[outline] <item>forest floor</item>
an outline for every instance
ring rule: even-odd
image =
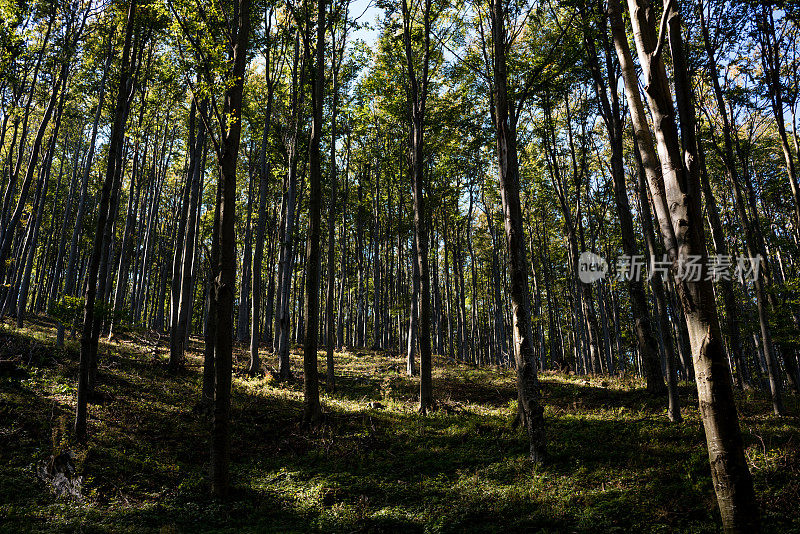
[[[476,368],[435,357],[433,384],[439,410],[425,417],[416,413],[417,379],[405,377],[402,357],[362,350],[336,354],[337,391],[323,394],[326,423],[313,431],[301,427],[302,363],[299,353],[293,354],[294,381],[276,383],[269,373],[256,379],[245,376],[245,347],[237,348],[232,407],[232,497],[223,504],[208,497],[209,419],[196,409],[201,383],[201,343],[193,339],[186,369],[175,377],[166,372],[167,338],[128,330],[100,348],[99,400],[91,405],[88,449],[69,442],[76,392],[77,342],[68,340],[65,349],[55,349],[53,325],[38,317],[22,332],[0,324],[0,531],[7,532],[517,532],[718,532],[720,523],[711,484],[705,442],[695,399],[688,384],[681,388],[685,422],[669,424],[661,399],[650,398],[636,379],[587,377],[546,373],[542,378],[549,449],[548,462],[536,468],[526,458],[526,437],[511,425],[516,403],[513,371],[497,368]],[[742,429],[766,532],[800,532],[800,441],[797,396],[787,396],[788,418],[772,417],[767,397],[753,392],[738,395]],[[69,450],[74,452],[76,470],[83,476],[79,498],[58,497],[38,473],[52,456]],[[320,353],[320,368],[324,389],[324,356]],[[264,352],[268,366],[275,362]]]

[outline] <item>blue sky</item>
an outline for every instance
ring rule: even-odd
[[[371,29],[360,29],[352,34],[352,39],[361,39],[371,46],[375,43],[378,37],[377,26],[377,21],[382,11],[375,6],[375,0],[353,0],[350,4],[349,14],[351,18],[360,17],[358,22],[365,22],[370,23]]]

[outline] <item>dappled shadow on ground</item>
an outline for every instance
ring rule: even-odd
[[[663,399],[654,399],[642,390],[596,379],[561,375],[542,377],[550,456],[542,467],[528,463],[523,431],[511,427],[516,393],[512,373],[503,369],[476,369],[435,360],[434,390],[441,409],[426,417],[416,413],[417,378],[405,376],[400,357],[373,353],[337,353],[337,393],[322,396],[327,420],[317,428],[301,427],[302,375],[280,384],[267,374],[253,379],[237,374],[233,394],[231,446],[233,493],[225,504],[207,498],[210,419],[198,406],[202,344],[193,342],[186,371],[171,376],[165,368],[166,340],[135,332],[123,333],[101,352],[100,389],[106,400],[90,407],[90,446],[83,450],[65,439],[72,419],[77,354],[73,348],[55,349],[42,334],[45,325],[21,337],[0,329],[0,347],[23,348],[41,356],[18,364],[20,375],[0,378],[0,512],[0,528],[22,531],[171,532],[230,531],[455,532],[468,531],[584,532],[607,531],[718,531],[718,522],[703,436],[690,386],[682,389],[686,423],[670,425],[663,412]],[[797,418],[773,419],[759,394],[746,399],[742,426],[767,528],[785,532],[800,526],[791,513],[800,488]],[[53,497],[31,468],[62,446],[77,449],[84,479],[84,504],[65,503]],[[797,400],[788,398],[790,413],[797,413]],[[301,369],[299,356],[294,354],[293,369]]]

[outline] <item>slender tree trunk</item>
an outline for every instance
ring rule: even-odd
[[[22,329],[28,297],[28,290],[32,271],[34,254],[37,248],[39,232],[42,223],[43,209],[45,202],[56,144],[61,124],[65,97],[67,91],[65,79],[63,89],[60,96],[56,114],[56,118],[49,145],[37,187],[35,207],[35,216],[27,223],[30,225],[29,240],[25,240],[28,251],[28,259],[24,263],[19,289],[17,305],[17,327]],[[62,169],[59,174],[63,171],[63,159],[62,162]]]
[[[423,414],[434,407],[432,388],[432,365],[430,335],[430,282],[428,260],[428,226],[429,216],[426,210],[423,190],[424,172],[424,143],[425,117],[428,86],[428,67],[431,50],[430,43],[431,18],[432,14],[431,0],[426,0],[422,6],[423,42],[421,73],[418,77],[416,62],[412,51],[411,34],[414,21],[407,0],[402,1],[403,24],[403,40],[409,81],[411,113],[411,160],[412,194],[414,206],[414,220],[416,259],[419,271],[418,275],[419,291],[419,313],[418,336],[420,352],[420,394],[419,411]]]
[[[317,24],[316,56],[312,98],[313,120],[309,151],[309,179],[310,191],[308,200],[309,218],[306,253],[305,327],[304,342],[304,408],[303,421],[307,424],[317,424],[323,416],[319,396],[318,373],[319,295],[320,286],[321,194],[321,161],[320,146],[322,135],[322,114],[325,78],[325,32],[326,4],[325,0],[317,0]]]
[[[498,248],[499,246],[493,220],[493,214],[486,203],[484,198],[485,213],[492,246],[492,264],[491,268],[492,276],[492,292],[494,303],[494,318],[496,345],[495,363],[499,364],[507,359],[507,352],[505,326],[502,312],[503,304],[501,298],[501,284]]]
[[[267,88],[267,100],[259,160],[259,187],[258,214],[255,242],[255,248],[252,267],[252,288],[250,334],[250,360],[248,372],[251,376],[257,374],[260,370],[261,364],[259,354],[259,350],[261,342],[261,315],[263,252],[267,214],[266,208],[271,166],[267,155],[267,151],[271,129],[272,107],[276,82],[272,70],[272,50],[273,40],[271,35],[272,21],[272,11],[268,11],[266,33],[268,39],[265,57],[265,68]],[[270,289],[274,289],[274,280],[270,263]],[[268,307],[271,312],[271,291],[268,291]],[[267,325],[271,324],[271,317],[267,317]],[[271,250],[269,256],[271,261]]]
[[[114,117],[109,143],[108,160],[105,177],[100,196],[98,219],[91,256],[88,269],[81,341],[76,416],[74,430],[78,440],[85,442],[87,438],[87,403],[92,350],[96,351],[96,341],[93,337],[93,327],[95,319],[95,301],[101,252],[110,205],[112,188],[117,166],[121,164],[123,138],[128,101],[131,59],[131,49],[136,9],[136,0],[130,0],[126,25],[126,30]]]
[[[345,304],[346,281],[348,273],[347,264],[348,254],[346,217],[345,210],[342,210],[342,219],[340,229],[340,246],[339,291],[338,295],[336,327],[337,337],[337,347],[344,347],[346,344],[344,323],[345,317]],[[344,185],[343,204],[347,203],[349,191],[349,182],[348,178],[349,168],[349,149],[347,155],[348,161],[344,176]],[[349,136],[348,138],[348,147],[349,145]]]
[[[250,173],[248,188],[247,214],[245,222],[244,248],[242,266],[242,272],[236,331],[236,337],[238,342],[243,343],[250,338],[249,326],[250,326],[252,275],[253,262],[252,253],[252,216],[253,194],[253,183],[255,180],[255,168]]]
[[[326,312],[327,335],[326,374],[326,387],[329,392],[335,391],[334,351],[336,343],[336,334],[334,318],[335,258],[335,226],[337,207],[337,193],[338,183],[336,155],[337,123],[337,111],[339,92],[338,82],[339,68],[343,59],[347,33],[348,3],[345,8],[345,23],[341,38],[342,44],[337,52],[336,45],[336,36],[332,25],[331,29],[333,47],[332,54],[332,95],[331,118],[330,171],[331,186],[328,210],[328,226],[327,230],[328,238],[327,265]],[[350,138],[348,135],[348,152]],[[344,226],[339,231],[344,232]],[[345,253],[340,248],[340,254]]]
[[[626,179],[623,162],[623,138],[622,121],[618,93],[615,86],[616,78],[611,60],[612,51],[608,39],[604,18],[599,30],[601,42],[605,45],[606,69],[606,77],[601,71],[593,36],[589,35],[588,21],[585,28],[585,42],[588,54],[589,66],[593,78],[602,116],[608,133],[611,145],[611,173],[614,186],[614,198],[620,223],[624,255],[631,258],[638,255],[631,211],[626,189]],[[649,310],[642,280],[636,276],[627,276],[627,282],[631,300],[637,343],[642,360],[648,391],[660,395],[667,391],[658,357],[658,345],[652,333]],[[671,421],[681,421],[677,395],[669,395],[671,409],[669,413]]]
[[[201,407],[213,411],[215,397],[216,381],[215,358],[215,346],[217,317],[216,280],[219,274],[219,263],[220,253],[218,232],[212,230],[210,256],[208,260],[207,300],[206,304],[207,308],[204,343],[203,383],[201,399]],[[221,208],[221,182],[218,178],[215,199],[215,209],[213,225],[214,229],[219,228]]]
[[[760,16],[757,15],[758,39],[761,46],[761,55],[765,82],[778,132],[786,167],[787,177],[789,181],[795,220],[795,234],[800,240],[800,188],[798,184],[794,160],[789,146],[784,117],[783,84],[781,77],[783,51],[780,48],[776,35],[772,3],[760,0]]]
[[[170,365],[177,368],[183,360],[189,328],[189,317],[193,302],[192,286],[194,277],[196,257],[195,242],[198,226],[198,206],[200,202],[200,192],[204,175],[204,160],[203,155],[206,137],[205,125],[201,121],[194,143],[188,147],[191,151],[190,157],[192,161],[189,166],[191,172],[187,177],[187,186],[190,190],[188,201],[187,221],[185,227],[185,237],[180,255],[180,284],[178,289],[176,319],[174,330],[171,334],[170,345]],[[206,105],[205,101],[200,104],[201,113],[205,113]]]
[[[72,236],[65,280],[64,295],[73,296],[76,282],[76,273],[78,265],[78,252],[79,239],[83,226],[84,215],[88,194],[88,183],[92,166],[100,120],[103,109],[106,84],[111,67],[111,62],[113,58],[113,39],[109,37],[109,46],[100,87],[97,106],[93,123],[89,145],[83,168],[83,173],[78,205],[76,213],[75,225]]]
[[[137,182],[141,182],[140,173],[145,172],[143,168],[146,160],[147,150],[147,142],[145,138],[145,150],[140,164],[138,156],[138,145],[134,154],[133,169],[130,180],[128,205],[117,271],[117,282],[113,302],[112,324],[109,330],[109,339],[113,338],[114,330],[120,320],[128,284],[131,249],[130,243],[132,239],[138,212],[138,193],[141,188],[137,186]]]
[[[736,165],[733,150],[731,127],[718,78],[716,59],[712,48],[705,17],[705,10],[701,1],[699,7],[703,45],[707,56],[708,66],[708,74],[712,82],[715,97],[723,124],[724,151],[723,162],[729,171],[732,180],[735,180]],[[742,353],[741,338],[738,320],[739,311],[735,301],[732,282],[728,276],[721,278],[718,283],[722,294],[727,325],[730,347],[736,367],[735,380],[738,387],[742,388],[742,383],[747,381]],[[716,200],[712,192],[705,166],[702,145],[698,143],[698,155],[700,159],[702,189],[705,200],[709,223],[712,233],[715,251],[718,256],[728,256],[728,248],[725,240]]]
[[[669,317],[663,280],[659,271],[655,270],[651,274],[650,281],[656,303],[657,323],[665,356],[667,374],[668,394],[669,403],[668,414],[671,421],[678,422],[682,419],[680,411],[677,382],[675,351],[672,336],[672,332],[669,326]],[[639,192],[639,206],[647,250],[650,257],[655,259],[657,250],[653,226],[653,222],[647,195],[646,177],[638,143],[634,140]]]
[[[415,363],[415,356],[417,340],[418,311],[419,295],[419,265],[417,261],[412,261],[412,286],[411,303],[409,315],[409,324],[407,338],[406,367],[406,374],[413,377],[416,374]]]
[[[22,121],[22,130],[16,160],[3,196],[2,211],[0,215],[0,245],[6,240],[6,234],[10,231],[12,235],[14,228],[8,223],[11,216],[11,204],[14,194],[26,147],[28,131],[28,125],[33,98],[37,83],[39,71],[42,61],[45,57],[45,52],[58,11],[53,9],[45,32],[33,72]],[[17,136],[17,124],[15,120],[14,138],[8,152],[10,162]],[[54,105],[57,98],[58,86],[56,85],[50,99],[49,108]],[[3,263],[0,261],[0,276],[3,269]],[[41,122],[46,127],[46,120]],[[43,130],[40,125],[40,130],[43,136]],[[36,149],[36,141],[32,147]],[[32,149],[31,157],[35,154]],[[33,161],[35,168],[35,159],[30,160]],[[62,67],[66,68],[66,62]],[[40,136],[37,131],[37,138]]]
[[[225,92],[222,117],[230,116],[229,122],[220,125],[219,167],[219,178],[221,186],[219,226],[214,229],[219,234],[219,260],[215,291],[216,309],[216,329],[214,353],[216,384],[211,441],[211,471],[212,493],[218,497],[226,497],[229,489],[229,462],[230,440],[229,432],[232,368],[233,309],[236,273],[235,242],[236,169],[240,142],[243,90],[250,35],[250,0],[238,0],[238,17],[232,30],[231,55],[233,66],[229,85]]]
[[[373,336],[372,350],[381,350],[381,341],[382,337],[380,316],[381,318],[381,297],[383,282],[381,275],[381,261],[380,252],[381,232],[379,211],[380,193],[380,170],[377,166],[374,173],[375,181],[375,189],[373,201],[373,233],[372,237],[373,261]]]
[[[491,9],[493,52],[493,93],[497,150],[499,162],[501,196],[503,207],[507,246],[509,254],[510,294],[512,304],[514,343],[519,411],[528,434],[530,449],[530,458],[535,462],[541,462],[545,454],[545,427],[536,367],[534,357],[534,340],[531,319],[528,279],[528,266],[520,200],[520,190],[515,123],[515,112],[508,98],[506,55],[507,37],[505,26],[505,2],[501,0],[492,0]]]
[[[26,173],[22,183],[16,207],[11,214],[2,231],[2,240],[0,244],[0,274],[2,274],[6,260],[11,250],[11,246],[15,236],[15,231],[25,209],[29,192],[37,166],[43,140],[51,118],[59,100],[59,91],[66,85],[69,64],[66,59],[61,65],[57,81],[44,112],[43,117],[34,139],[30,154]],[[20,143],[24,144],[23,138]]]
[[[46,307],[48,313],[52,313],[53,307],[56,302],[59,292],[61,284],[63,266],[66,247],[66,239],[75,193],[75,189],[79,166],[79,155],[82,151],[82,136],[83,126],[77,132],[78,139],[72,163],[72,169],[68,196],[63,210],[60,229],[58,235],[58,242],[55,261],[53,265],[53,275],[49,285],[49,292]],[[58,325],[59,331],[63,331],[63,326],[59,321]]]
[[[178,227],[174,242],[172,264],[172,270],[170,294],[170,354],[168,366],[171,372],[176,372],[180,364],[179,344],[183,338],[182,333],[178,333],[179,313],[179,305],[181,296],[182,282],[183,253],[186,247],[186,230],[190,213],[190,198],[193,186],[195,171],[195,166],[199,165],[197,158],[195,126],[197,101],[193,98],[191,103],[189,115],[189,137],[187,145],[187,150],[189,159],[183,191],[181,196],[180,213],[178,217]]]
[[[292,77],[293,81],[292,108],[293,131],[289,148],[289,165],[285,198],[285,206],[284,223],[282,231],[278,287],[278,313],[276,321],[276,328],[277,350],[279,361],[279,375],[281,379],[288,379],[292,376],[289,355],[290,333],[289,335],[291,305],[290,298],[290,293],[294,259],[294,235],[296,200],[300,110],[304,93],[302,88],[305,81],[305,68],[300,68],[299,49],[299,34],[295,40],[294,60]],[[298,83],[298,70],[300,71]]]

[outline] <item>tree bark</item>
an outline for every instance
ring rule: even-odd
[[[93,327],[95,319],[95,299],[97,292],[98,273],[101,256],[101,252],[110,207],[112,188],[117,166],[121,165],[122,149],[129,90],[132,40],[135,23],[136,7],[136,0],[131,0],[129,5],[121,68],[114,114],[114,119],[109,140],[109,147],[105,178],[101,190],[97,226],[88,268],[83,318],[83,325],[80,346],[80,357],[76,414],[74,432],[79,441],[85,442],[87,438],[87,399],[89,391],[89,380],[92,350],[96,351],[96,341],[93,336]]]
[[[426,0],[422,6],[423,32],[422,71],[418,77],[411,42],[413,19],[407,0],[402,1],[403,24],[403,39],[411,100],[411,159],[412,193],[414,205],[414,218],[416,261],[419,269],[419,314],[418,337],[420,353],[420,391],[419,412],[423,414],[434,407],[432,388],[432,363],[430,333],[430,284],[428,258],[428,225],[429,217],[425,209],[425,201],[423,188],[425,115],[429,77],[428,73],[430,54],[431,0]]]
[[[317,0],[317,28],[315,68],[312,97],[313,119],[309,151],[309,181],[310,191],[308,199],[309,219],[306,252],[305,327],[304,340],[304,409],[303,420],[305,424],[317,424],[323,416],[319,396],[318,371],[318,354],[320,269],[321,207],[321,161],[320,146],[322,135],[322,114],[325,78],[325,34],[326,0]]]
[[[243,91],[250,35],[250,0],[238,0],[238,17],[232,32],[231,52],[233,67],[230,76],[230,84],[225,92],[222,117],[229,117],[225,124],[220,124],[219,169],[219,178],[221,186],[219,226],[214,229],[219,236],[219,261],[215,289],[216,311],[216,329],[214,353],[216,384],[211,443],[211,472],[212,492],[215,496],[223,498],[227,496],[229,488],[229,462],[230,440],[229,430],[231,391],[234,285],[236,276],[235,239],[236,171],[240,141]]]
[[[333,27],[331,31],[333,44],[331,127],[330,164],[330,175],[331,185],[328,212],[327,286],[326,293],[327,352],[326,357],[326,387],[329,392],[335,391],[334,350],[336,345],[337,333],[335,329],[334,309],[335,269],[335,223],[337,215],[337,206],[338,182],[336,157],[337,119],[339,88],[338,83],[339,69],[343,59],[348,27],[348,5],[346,3],[344,13],[344,25],[341,38],[342,44],[337,52],[336,45],[336,37]],[[344,232],[343,225],[339,231]],[[339,254],[344,254],[341,248]],[[349,135],[348,137],[348,150],[349,146]]]
[[[506,62],[507,35],[505,28],[505,0],[492,0],[491,9],[493,52],[493,95],[495,114],[496,141],[507,246],[509,254],[510,294],[512,305],[514,343],[519,411],[528,434],[531,461],[541,462],[545,455],[545,427],[534,353],[535,342],[531,323],[530,294],[528,283],[528,266],[520,200],[519,168],[517,156],[517,143],[515,125],[515,111],[509,100],[507,67]]]
[[[756,504],[752,481],[744,455],[728,363],[722,343],[711,281],[702,276],[700,281],[683,280],[677,284],[690,338],[701,414],[706,434],[711,470],[724,529],[729,532],[755,532],[759,530],[759,513]],[[700,185],[690,144],[687,148],[685,169],[680,154],[680,143],[665,69],[659,53],[664,44],[655,37],[655,12],[641,0],[628,0],[636,45],[644,75],[646,92],[651,112],[662,165],[664,196],[670,208],[668,221],[661,220],[662,225],[670,224],[677,244],[678,261],[685,261],[689,255],[699,255],[702,263],[706,256],[700,204]],[[678,73],[683,64],[678,11],[667,1],[665,9],[672,20],[669,24],[670,42],[676,74],[676,91],[680,106],[685,108],[690,100],[685,71]],[[686,132],[693,132],[694,124],[682,121]],[[621,42],[616,44],[619,52]]]
[[[600,105],[600,111],[608,132],[611,146],[611,173],[614,186],[614,198],[619,219],[624,254],[630,258],[638,255],[631,211],[626,189],[626,180],[623,161],[623,139],[622,120],[614,70],[611,61],[612,55],[608,41],[605,22],[598,29],[601,41],[605,44],[606,76],[602,74],[594,43],[594,36],[589,35],[589,28],[585,26],[584,32],[590,70],[595,83],[595,88]],[[643,283],[638,277],[628,276],[627,282],[631,300],[634,322],[634,328],[646,378],[647,390],[654,394],[661,395],[667,391],[658,357],[658,346],[652,332],[649,311]],[[673,383],[669,414],[671,420],[679,422],[681,418]]]
[[[171,346],[170,361],[178,364],[183,360],[189,328],[189,319],[194,299],[192,292],[195,271],[196,255],[195,241],[198,228],[198,206],[200,202],[200,192],[204,175],[204,160],[203,155],[206,138],[205,125],[201,122],[198,126],[198,133],[191,148],[193,163],[189,166],[192,172],[187,185],[190,189],[188,217],[186,223],[186,232],[181,253],[180,282],[177,313],[177,321],[171,337]],[[200,105],[201,113],[205,113],[206,104],[204,100]]]
[[[259,350],[261,342],[261,315],[263,254],[267,214],[266,207],[271,167],[267,152],[271,129],[272,109],[276,79],[272,72],[273,64],[272,50],[273,40],[271,35],[272,21],[272,10],[267,13],[266,35],[268,40],[265,57],[265,71],[267,87],[267,101],[265,111],[264,122],[259,161],[259,186],[258,217],[255,240],[255,248],[252,267],[252,292],[250,334],[250,360],[248,372],[251,376],[256,375],[260,370],[261,364],[259,354]],[[274,279],[270,264],[270,286]],[[271,317],[267,317],[267,324],[271,324]]]

